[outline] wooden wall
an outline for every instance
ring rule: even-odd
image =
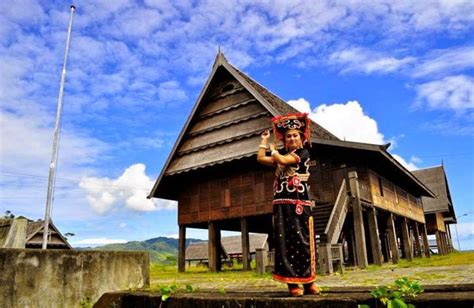
[[[222,168],[223,173],[207,177],[196,177],[184,183],[182,191],[179,198],[178,215],[178,224],[190,224],[200,222],[206,222],[212,220],[219,220],[272,213],[272,208],[274,172],[271,168],[266,168],[262,166],[261,170],[256,170],[250,171],[233,167],[232,169]]]
[[[373,202],[375,206],[380,208],[422,223],[425,223],[424,213],[421,201],[414,196],[410,194],[387,179],[371,170],[369,170],[370,191],[371,191]]]
[[[187,225],[204,222],[272,213],[274,169],[257,164],[255,156],[235,162],[218,165],[205,170],[185,174],[178,200],[178,223]],[[347,176],[350,171],[357,171],[359,182],[360,195],[363,201],[371,203],[380,208],[425,224],[424,214],[421,201],[392,182],[369,169],[366,157],[342,150],[334,151],[320,148],[311,150],[313,159],[310,163],[310,171],[311,175],[308,181],[311,197],[320,203],[334,204],[343,179]],[[383,196],[380,192],[379,177],[382,185]],[[256,153],[259,142],[255,142],[254,147]],[[215,170],[210,174],[209,169]]]
[[[444,221],[444,217],[442,213],[438,212],[439,213],[431,213],[426,215],[426,225],[428,234],[433,234],[437,231],[447,232],[446,231],[446,229]]]

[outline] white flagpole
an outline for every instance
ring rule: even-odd
[[[64,86],[66,75],[66,66],[68,57],[72,28],[74,13],[76,9],[75,5],[70,5],[70,17],[67,35],[66,49],[65,52],[62,72],[61,77],[59,94],[56,118],[55,127],[53,138],[53,148],[49,172],[48,183],[47,196],[43,232],[43,236],[42,249],[46,249],[47,247],[50,220],[51,208],[53,196],[53,190],[58,152],[59,136],[60,124],[62,109],[63,98],[64,90]]]

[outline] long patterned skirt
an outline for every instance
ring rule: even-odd
[[[273,279],[285,283],[297,283],[304,284],[314,282],[316,277],[315,272],[316,268],[315,263],[316,262],[315,255],[315,239],[312,214],[310,206],[303,206],[303,211],[298,215],[295,210],[296,204],[274,204],[274,232],[275,254],[275,268],[273,274]]]

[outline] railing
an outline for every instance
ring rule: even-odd
[[[327,238],[327,243],[332,244],[336,244],[341,233],[346,215],[348,210],[348,204],[350,200],[346,186],[346,181],[347,180],[343,179],[335,204],[332,211],[326,228],[324,233],[326,234]]]

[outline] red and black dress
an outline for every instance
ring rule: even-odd
[[[273,216],[274,222],[275,268],[273,274],[273,279],[285,283],[300,283],[304,284],[313,282],[315,279],[315,241],[313,223],[313,218],[311,212],[311,201],[309,200],[308,193],[307,181],[309,177],[309,166],[310,156],[308,150],[304,148],[300,148],[288,153],[297,159],[297,163],[290,165],[278,165],[274,185]]]

